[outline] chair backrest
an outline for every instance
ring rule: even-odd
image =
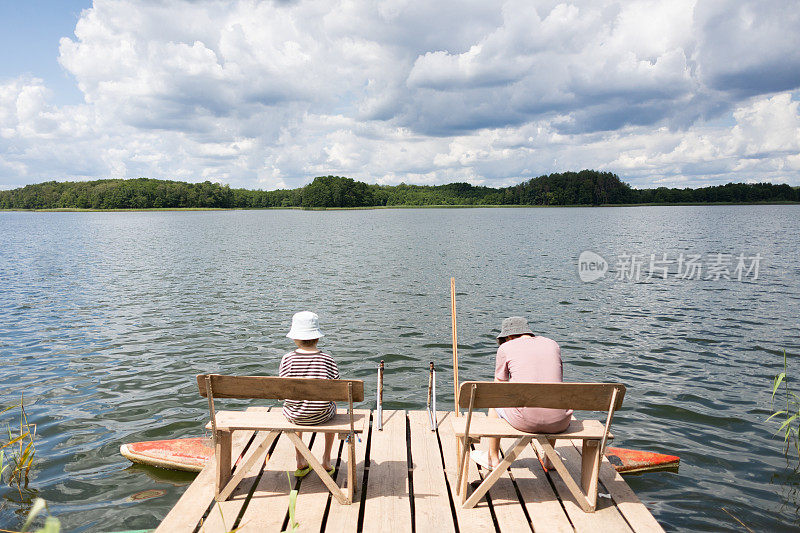
[[[503,382],[476,382],[472,381],[462,383],[459,392],[459,407],[469,408],[472,386],[475,385],[475,395],[473,408],[516,407],[533,407],[597,411],[609,411],[613,390],[618,389],[614,410],[620,409],[626,388],[621,383],[543,383]]]
[[[213,398],[266,399],[324,401],[348,401],[348,387],[352,385],[352,402],[360,402],[364,400],[364,380],[338,380],[306,378],[286,378],[262,376],[234,376],[210,374],[210,375],[201,374],[196,377],[200,395],[207,398],[206,385],[206,376],[211,378],[211,390]]]

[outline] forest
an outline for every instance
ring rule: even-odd
[[[208,181],[197,183],[144,178],[128,179],[106,179],[78,182],[51,181],[0,192],[0,209],[100,209],[229,208],[345,208],[395,206],[482,206],[491,205],[512,206],[589,206],[631,204],[751,203],[770,202],[800,202],[800,188],[768,183],[734,183],[698,188],[676,188],[634,189],[612,173],[589,170],[541,175],[513,186],[497,188],[460,183],[440,185],[385,185],[369,184],[338,176],[320,176],[301,188],[268,191],[233,188]]]

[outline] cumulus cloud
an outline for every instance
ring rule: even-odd
[[[699,2],[696,8],[697,60],[701,79],[709,88],[744,96],[791,90],[800,86],[800,13],[792,2],[776,1],[745,3],[732,0],[717,0],[710,2]]]
[[[206,0],[177,2],[98,0],[80,16],[73,37],[61,39],[59,61],[84,94],[84,104],[58,107],[50,104],[52,94],[40,79],[25,77],[0,81],[0,188],[49,179],[144,176],[196,180],[211,179],[241,187],[296,187],[321,174],[340,174],[375,183],[467,181],[492,185],[510,184],[547,172],[592,168],[613,171],[638,186],[762,179],[800,183],[797,91],[800,86],[800,16],[789,2],[765,2],[757,6],[729,1],[696,2],[692,0],[613,2],[590,1],[414,2],[407,0],[319,2],[231,1]]]

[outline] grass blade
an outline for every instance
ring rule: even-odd
[[[796,413],[784,421],[778,430],[779,431],[783,431],[789,424],[800,416],[800,413]],[[791,431],[787,431],[787,435],[788,435],[792,432]]]
[[[44,499],[40,498],[36,498],[28,514],[28,516],[23,526],[22,532],[25,532],[29,526],[39,513],[46,508],[46,503]]]
[[[35,533],[60,533],[60,522],[57,518],[52,516],[48,516],[45,521],[44,527]]]
[[[781,372],[774,380],[773,388],[772,392],[772,396],[773,400],[776,393],[778,388],[785,378],[786,377],[786,373],[785,372]]]
[[[780,410],[782,411],[778,411],[769,416],[768,419],[765,420],[768,421],[777,416],[781,415],[788,414],[788,412],[784,410]]]
[[[15,404],[5,408],[2,410],[0,410],[0,414],[4,413],[19,406],[19,404]]]
[[[7,447],[15,443],[24,439],[30,435],[30,434],[31,433],[27,432],[13,439],[8,442],[1,445],[0,444],[0,449],[6,448]]]

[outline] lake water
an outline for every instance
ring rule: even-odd
[[[668,531],[743,530],[734,516],[753,530],[797,530],[800,501],[798,475],[788,466],[770,416],[771,378],[782,370],[784,349],[794,376],[799,376],[800,206],[670,207],[509,209],[411,209],[407,210],[60,213],[0,212],[0,406],[13,405],[24,391],[28,415],[38,427],[37,461],[29,487],[47,500],[67,531],[102,531],[154,527],[184,491],[192,476],[132,465],[117,453],[123,442],[199,435],[208,411],[193,382],[196,373],[276,374],[280,356],[291,347],[285,336],[293,312],[309,308],[319,313],[326,336],[322,345],[338,360],[342,375],[367,380],[367,407],[374,404],[376,363],[386,360],[386,408],[424,409],[428,360],[439,367],[439,407],[452,407],[449,278],[457,278],[461,379],[491,379],[499,320],[508,315],[527,315],[534,330],[561,343],[566,381],[621,381],[629,387],[622,410],[613,422],[617,445],[676,454],[682,458],[680,472],[628,476],[628,482]],[[577,257],[587,249],[606,259],[610,271],[594,282],[580,281]],[[16,489],[2,487],[0,528],[20,528]],[[154,488],[164,495],[137,501],[135,494]],[[684,269],[693,253],[701,274]],[[651,253],[656,255],[654,276],[648,278]]]

